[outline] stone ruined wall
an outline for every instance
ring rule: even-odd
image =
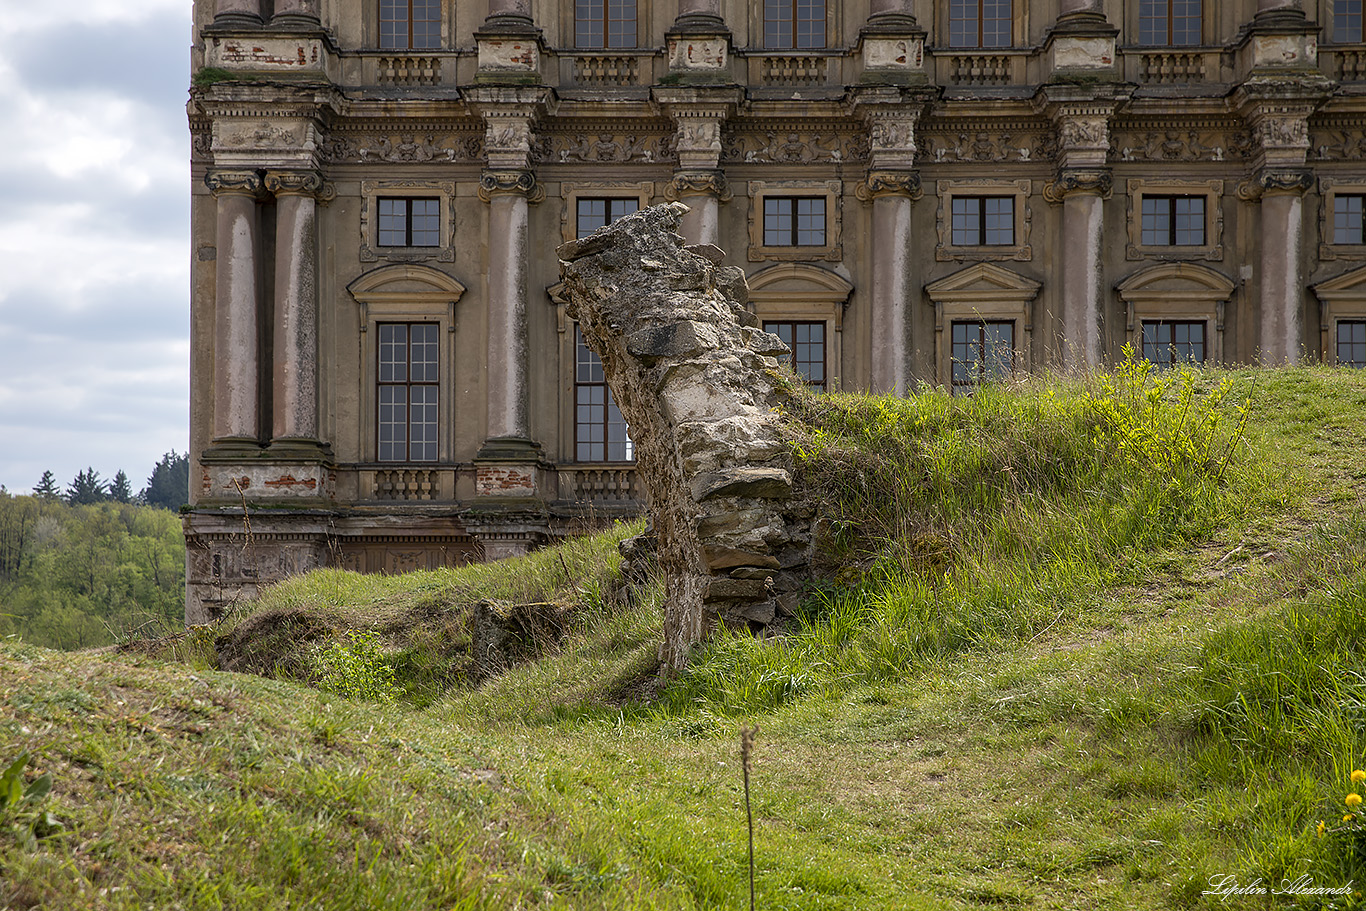
[[[812,557],[811,512],[794,492],[792,454],[783,414],[800,382],[775,359],[788,350],[776,336],[763,332],[745,306],[748,294],[742,269],[720,265],[724,254],[713,246],[686,246],[677,231],[687,207],[677,203],[648,208],[558,248],[571,316],[578,321],[586,343],[602,360],[607,382],[630,427],[640,473],[647,491],[660,564],[666,578],[665,630],[661,658],[667,671],[678,671],[716,621],[765,625],[792,603],[809,574]]]

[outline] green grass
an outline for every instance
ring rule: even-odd
[[[392,578],[317,572],[277,587],[217,630],[162,643],[153,653],[61,654],[10,640],[0,646],[0,768],[30,750],[29,780],[50,772],[55,786],[42,805],[63,827],[26,848],[0,817],[0,907],[369,908],[744,908],[748,897],[739,729],[759,724],[753,775],[758,905],[761,909],[1350,907],[1348,898],[1203,896],[1215,875],[1274,884],[1308,875],[1317,887],[1366,882],[1366,844],[1350,833],[1316,835],[1317,822],[1340,820],[1351,771],[1366,760],[1366,374],[1317,368],[1146,376],[1132,367],[1079,383],[1056,380],[956,399],[929,392],[901,401],[844,396],[808,401],[796,445],[802,473],[825,492],[822,547],[834,581],[812,593],[783,637],[720,636],[700,652],[685,675],[656,690],[660,587],[623,592],[615,545],[634,525],[502,564]],[[468,680],[468,609],[481,598],[573,606],[575,618],[561,646],[475,688]],[[353,656],[392,701],[350,700],[321,690],[320,653],[359,640]],[[214,671],[226,654],[274,677]]]

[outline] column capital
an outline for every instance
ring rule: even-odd
[[[213,170],[205,176],[205,183],[209,190],[216,196],[235,194],[255,197],[260,195],[263,189],[263,180],[257,171],[237,170]]]
[[[1094,171],[1105,168],[1110,145],[1110,122],[1120,104],[1128,98],[1128,90],[1113,84],[1085,86],[1045,85],[1034,99],[1035,109],[1047,115],[1057,130],[1061,171],[1065,172],[1075,170]]]
[[[864,201],[870,201],[879,197],[892,196],[904,197],[914,201],[924,197],[919,171],[870,170],[864,182],[860,183],[855,190],[856,197]]]
[[[1046,183],[1043,192],[1044,197],[1049,203],[1059,204],[1072,195],[1093,195],[1107,200],[1113,191],[1113,180],[1111,172],[1106,169],[1065,169],[1060,171],[1055,179]]]
[[[325,190],[330,189],[325,183],[320,173],[310,170],[292,171],[273,171],[266,171],[264,182],[265,190],[276,196],[294,195],[318,198],[325,195]]]
[[[524,197],[530,202],[538,202],[545,198],[544,188],[538,183],[534,171],[527,169],[495,170],[486,169],[482,172],[478,191],[481,199],[486,202],[496,195],[515,195]]]
[[[1257,202],[1267,196],[1278,195],[1288,195],[1301,196],[1314,186],[1315,179],[1312,170],[1305,168],[1263,168],[1250,180],[1241,182],[1236,189],[1236,195],[1244,201]]]
[[[675,202],[685,196],[706,195],[714,197],[722,202],[728,202],[734,197],[723,171],[718,170],[692,170],[675,172],[672,179],[665,189],[664,196],[669,202]]]

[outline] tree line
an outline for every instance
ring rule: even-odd
[[[47,471],[31,495],[14,495],[0,486],[0,637],[18,634],[23,640],[47,647],[71,649],[106,645],[139,631],[179,627],[183,621],[185,549],[178,509],[188,498],[188,459],[173,452],[163,457],[142,491],[134,495],[123,471],[106,483],[91,469],[80,472],[63,491]]]
[[[44,472],[39,482],[33,489],[34,496],[46,502],[63,501],[71,505],[87,505],[106,501],[127,504],[134,503],[176,510],[188,501],[189,462],[187,454],[177,454],[173,449],[159,460],[143,489],[135,495],[127,475],[121,468],[111,480],[104,480],[92,467],[78,472],[64,490],[50,470]]]

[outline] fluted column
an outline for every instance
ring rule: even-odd
[[[214,25],[237,26],[260,26],[263,21],[260,0],[216,0]]]
[[[265,187],[276,196],[276,248],[274,285],[273,366],[273,441],[288,442],[301,441],[316,442],[319,437],[317,376],[318,322],[316,196],[322,187],[322,178],[315,172],[268,172]]]
[[[255,442],[259,441],[259,366],[258,224],[257,197],[263,185],[259,176],[252,171],[218,171],[210,173],[205,181],[217,199],[213,442]]]

